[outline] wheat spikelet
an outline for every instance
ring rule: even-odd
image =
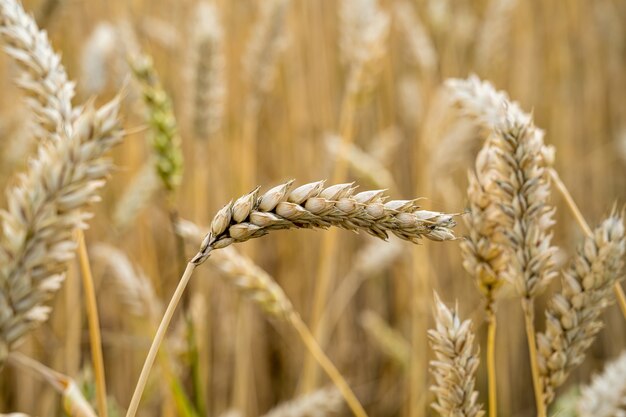
[[[212,4],[203,2],[198,4],[196,11],[196,22],[194,26],[194,61],[193,66],[195,70],[193,124],[195,133],[198,138],[206,138],[220,130],[224,112],[226,93],[226,83],[224,70],[225,60],[221,22],[217,8]]]
[[[265,417],[327,417],[340,415],[344,408],[344,401],[338,389],[334,387],[327,387],[302,396],[277,406],[262,416]]]
[[[602,374],[596,375],[593,379],[591,384],[582,388],[581,396],[577,402],[577,417],[626,417],[626,351],[616,359],[606,365]]]
[[[353,184],[339,184],[324,188],[324,181],[306,184],[290,191],[292,180],[271,189],[259,197],[258,188],[223,207],[216,215],[211,223],[210,232],[203,241],[199,251],[191,262],[197,265],[205,261],[213,249],[220,249],[235,243],[263,236],[273,230],[297,228],[326,228],[333,226],[355,231],[361,230],[385,240],[390,232],[402,239],[416,242],[423,237],[437,241],[456,239],[451,228],[456,225],[452,215],[418,209],[415,200],[394,200],[386,202],[382,190],[368,191],[355,194]]]
[[[131,62],[133,74],[140,85],[144,102],[147,108],[147,115],[152,134],[151,142],[155,157],[155,167],[165,189],[169,192],[176,190],[182,180],[183,166],[183,158],[180,138],[171,100],[161,85],[151,59],[145,55],[134,58]]]
[[[477,403],[478,392],[474,390],[475,382],[475,374],[479,364],[478,349],[474,347],[474,335],[471,329],[471,320],[461,321],[456,308],[452,310],[448,309],[435,293],[435,318],[436,328],[428,331],[428,337],[436,359],[430,362],[430,371],[435,381],[431,389],[436,395],[436,401],[432,403],[432,407],[443,417],[479,417],[483,415],[482,405]]]
[[[60,57],[52,49],[45,31],[40,31],[32,17],[26,14],[19,1],[13,0],[0,1],[0,36],[7,52],[17,63],[22,71],[18,84],[26,94],[28,98],[27,102],[35,116],[37,127],[35,133],[37,137],[42,138],[47,137],[47,133],[61,132],[65,128],[65,134],[70,134],[73,116],[71,101],[74,95],[74,84],[68,80],[67,74],[62,65]]]
[[[19,184],[9,189],[7,194],[8,208],[2,215],[2,226],[0,282],[0,354],[7,351],[29,330],[47,319],[49,308],[42,303],[58,289],[64,275],[67,261],[73,258],[75,244],[71,232],[76,228],[86,228],[87,213],[83,212],[87,205],[98,200],[97,191],[103,185],[112,165],[103,156],[110,148],[121,140],[121,131],[117,117],[119,102],[118,98],[96,111],[89,107],[75,122],[72,136],[59,140],[42,143],[36,158],[30,162],[29,171],[20,177]]]
[[[574,262],[564,274],[562,280],[562,291],[553,297],[546,312],[546,331],[538,335],[537,340],[539,351],[539,367],[543,382],[546,402],[550,403],[554,397],[554,390],[563,384],[572,369],[583,361],[585,353],[602,326],[599,315],[612,301],[612,290],[615,282],[622,279],[623,256],[626,250],[626,242],[624,235],[623,217],[613,213],[595,230],[592,237],[585,238]]]
[[[543,143],[543,133],[533,125],[531,117],[522,111],[516,103],[510,101],[505,93],[496,91],[489,82],[481,82],[476,76],[465,80],[449,80],[447,84],[464,111],[496,132],[485,144],[495,177],[494,181],[497,186],[496,197],[501,217],[501,230],[506,238],[504,244],[510,254],[511,267],[509,279],[516,284],[519,293],[527,300],[532,299],[542,291],[556,274],[553,259],[556,249],[551,244],[551,234],[550,229],[554,222],[552,218],[554,211],[547,203],[550,192],[546,169],[547,150]]]

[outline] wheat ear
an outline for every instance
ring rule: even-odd
[[[27,103],[35,116],[37,129],[35,133],[38,138],[48,138],[48,132],[60,132],[65,129],[65,134],[70,134],[69,130],[72,126],[73,112],[71,101],[74,95],[74,84],[68,80],[67,74],[61,62],[60,56],[53,51],[45,31],[40,31],[34,19],[25,12],[18,0],[5,0],[0,3],[0,36],[7,52],[17,63],[22,71],[18,84],[28,97]]]
[[[224,42],[220,16],[217,7],[213,4],[205,2],[200,2],[196,9],[197,16],[193,36],[194,46],[193,50],[194,86],[193,128],[197,138],[204,139],[211,137],[221,128],[225,107],[226,91]]]
[[[327,228],[333,225],[355,231],[363,230],[385,240],[390,232],[403,239],[415,242],[423,236],[438,241],[455,239],[452,229],[455,225],[453,216],[435,212],[419,210],[414,200],[403,200],[384,202],[383,191],[367,191],[353,195],[354,187],[350,184],[339,184],[325,188],[322,181],[304,185],[288,192],[293,180],[273,188],[259,198],[257,189],[224,206],[212,220],[209,233],[203,240],[198,252],[187,265],[160,323],[145,361],[127,412],[126,417],[134,417],[152,366],[177,305],[196,267],[206,261],[213,250],[224,248],[236,242],[241,242],[267,234],[270,230],[298,228]],[[292,315],[291,323],[300,334],[307,347],[316,353],[318,361],[325,355],[310,334],[298,315]],[[326,372],[330,371],[332,364],[328,362]],[[334,378],[341,378],[340,373]]]
[[[98,200],[97,190],[103,186],[112,164],[103,156],[110,148],[121,141],[121,129],[117,118],[119,98],[96,111],[88,107],[83,115],[75,122],[73,135],[65,140],[42,144],[36,158],[30,162],[29,171],[20,177],[20,183],[8,190],[9,207],[3,214],[3,229],[0,276],[0,351],[6,352],[14,345],[31,329],[47,319],[50,310],[42,304],[59,288],[65,272],[67,261],[72,259],[75,246],[72,236],[73,229],[87,227],[85,222],[90,214],[83,212],[87,205]]]
[[[572,265],[563,275],[561,292],[553,296],[546,312],[546,332],[538,335],[539,359],[539,366],[544,388],[544,401],[548,404],[553,400],[555,389],[562,385],[572,369],[584,360],[585,353],[602,327],[602,323],[599,316],[612,301],[611,293],[614,284],[622,279],[623,258],[626,251],[626,240],[624,236],[624,224],[623,217],[613,213],[594,231],[592,236],[585,238]]]
[[[553,257],[557,249],[551,245],[551,234],[550,229],[554,222],[552,218],[554,210],[547,202],[550,192],[547,169],[549,150],[543,143],[544,132],[535,127],[531,116],[523,112],[517,103],[511,101],[505,93],[496,91],[490,83],[481,81],[473,76],[465,80],[449,80],[447,84],[455,101],[459,103],[464,112],[491,129],[494,133],[484,146],[492,156],[492,168],[495,178],[499,223],[499,232],[504,237],[503,245],[509,256],[510,266],[505,276],[515,284],[522,299],[532,375],[538,417],[546,417],[546,412],[543,397],[542,381],[539,374],[534,319],[534,300],[556,275]]]
[[[479,364],[478,350],[474,345],[474,334],[471,329],[471,320],[461,321],[456,308],[452,310],[448,309],[435,293],[435,328],[428,331],[428,335],[431,347],[435,354],[435,360],[430,362],[430,371],[435,381],[431,389],[435,393],[436,401],[432,403],[432,407],[443,417],[451,416],[460,417],[481,417],[484,413],[481,404],[477,403],[478,392],[474,390],[475,382],[475,374]]]
[[[591,384],[582,388],[581,396],[577,403],[577,417],[626,417],[626,351],[616,359],[606,365],[602,374],[596,375],[593,379]]]
[[[505,281],[507,265],[507,255],[503,246],[498,242],[499,208],[496,178],[491,161],[494,156],[491,147],[485,147],[479,153],[476,159],[475,170],[468,175],[469,181],[467,193],[469,201],[469,207],[465,218],[469,233],[465,240],[460,243],[463,255],[463,264],[468,273],[473,277],[477,286],[485,300],[485,310],[488,328],[487,353],[486,363],[488,372],[489,402],[489,417],[496,417],[497,411],[497,390],[495,360],[495,345],[496,329],[495,298],[498,290]]]
[[[259,197],[258,188],[223,207],[217,214],[211,223],[210,232],[206,237],[198,253],[191,262],[195,264],[203,263],[213,249],[220,249],[235,243],[263,236],[273,230],[300,228],[319,228],[324,229],[333,226],[355,231],[362,230],[376,237],[387,239],[389,233],[393,233],[398,237],[415,243],[423,237],[437,241],[451,240],[455,239],[452,229],[456,224],[452,215],[418,209],[416,200],[391,200],[386,203],[383,190],[367,191],[354,194],[355,188],[351,183],[324,187],[323,181],[305,184],[289,192],[293,180],[273,188]]]

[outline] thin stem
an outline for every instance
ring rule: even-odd
[[[496,317],[493,311],[489,310],[487,313],[488,328],[487,341],[487,360],[488,382],[489,410],[489,417],[497,417],[497,394],[496,371],[495,353],[496,337]]]
[[[152,367],[171,320],[195,268],[196,264],[189,262],[169,303],[160,323],[145,361],[136,386],[127,412],[126,417],[134,417],[136,413]]]
[[[587,237],[592,239],[593,233],[583,216],[565,185],[560,178],[556,170],[550,168],[548,171],[553,182],[565,200],[570,210],[574,216],[577,222]],[[619,282],[615,282],[614,287],[614,291],[624,318],[626,319],[626,296]]]
[[[318,264],[319,265],[313,297],[313,303],[310,321],[311,328],[318,339],[323,330],[324,323],[320,320],[327,301],[328,293],[335,270],[334,266],[335,256],[337,252],[337,230],[331,230],[324,235]],[[339,128],[341,139],[339,150],[332,172],[331,178],[332,184],[340,181],[346,176],[348,167],[347,160],[342,154],[354,140],[354,120],[356,105],[350,79],[342,100],[339,121]],[[301,387],[304,392],[311,390],[316,384],[318,368],[309,356],[305,361],[301,379]],[[351,71],[352,84],[357,85],[361,82],[362,69],[357,67]]]
[[[99,321],[96,298],[92,275],[83,231],[78,229],[76,233],[78,244],[78,254],[84,291],[85,301],[89,331],[90,344],[95,380],[98,411],[99,416],[104,417],[108,417],[107,402],[106,383]]]
[[[587,237],[592,237],[593,233],[591,229],[576,204],[564,183],[563,183],[555,169],[550,168],[548,171],[553,182],[559,191],[566,202],[575,219]]]
[[[347,383],[341,374],[319,346],[311,333],[298,314],[292,313],[289,318],[289,321],[296,330],[310,353],[324,370],[339,390],[346,402],[348,406],[356,417],[367,417],[366,413],[356,396]]]
[[[534,317],[534,299],[523,298],[522,305],[524,311],[525,323],[528,345],[531,369],[537,412],[537,417],[546,417],[546,408],[543,393],[543,387],[539,372],[535,334]]]

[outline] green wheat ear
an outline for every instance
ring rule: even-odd
[[[134,76],[141,88],[142,97],[147,109],[147,119],[151,133],[151,145],[156,158],[155,167],[158,175],[165,189],[170,193],[174,192],[181,183],[183,172],[183,156],[181,146],[181,138],[178,132],[177,122],[174,113],[171,99],[162,87],[150,57],[145,55],[132,59],[130,64]]]

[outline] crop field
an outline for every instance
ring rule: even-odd
[[[340,417],[626,417],[626,298],[624,291],[626,248],[626,1],[615,0],[0,0],[0,269],[0,417]]]

